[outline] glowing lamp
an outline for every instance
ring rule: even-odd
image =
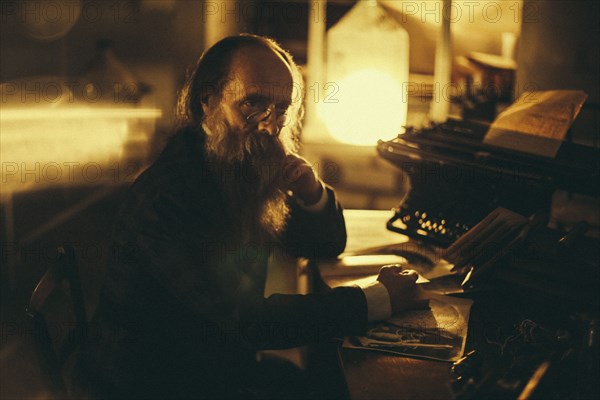
[[[405,124],[407,116],[407,93],[409,66],[409,38],[407,33],[391,15],[375,1],[359,1],[327,34],[327,83],[324,88],[328,90],[319,103],[318,115],[329,133],[335,140],[349,144],[374,146],[377,140],[397,135]]]
[[[402,84],[389,74],[378,69],[365,69],[350,73],[339,81],[339,87],[344,89],[339,98],[339,102],[332,105],[326,103],[320,108],[321,116],[331,136],[338,141],[358,145],[372,145],[380,138],[397,134],[406,119],[405,113],[400,116],[398,114],[404,104]]]

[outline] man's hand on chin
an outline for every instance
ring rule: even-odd
[[[288,154],[283,161],[283,184],[284,190],[291,190],[299,199],[303,201],[305,205],[309,206],[318,202],[324,189],[315,171],[307,160],[295,154]]]

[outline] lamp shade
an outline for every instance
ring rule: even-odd
[[[330,135],[338,141],[359,145],[375,145],[378,139],[397,135],[406,122],[407,106],[407,91],[409,68],[409,38],[407,33],[395,19],[376,1],[359,1],[327,34],[327,83],[323,85],[324,97],[320,99],[318,110],[321,119]]]

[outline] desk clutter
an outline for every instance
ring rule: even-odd
[[[461,286],[466,287],[474,287],[477,279],[485,275],[496,265],[498,261],[510,254],[520,244],[525,240],[530,230],[541,222],[540,215],[532,215],[529,219],[499,206],[481,221],[459,238],[443,252],[443,258],[453,264],[452,271],[464,276]]]
[[[362,223],[354,225],[356,210],[347,211],[349,250],[336,260],[320,260],[315,263],[322,279],[331,286],[371,281],[382,265],[395,262],[418,272],[421,286],[429,291],[432,299],[429,310],[397,314],[389,320],[371,325],[365,336],[346,338],[340,351],[347,378],[354,379],[365,373],[361,369],[378,365],[390,367],[389,379],[405,384],[432,370],[431,390],[412,388],[410,393],[425,393],[442,398],[467,399],[596,398],[600,391],[600,358],[597,335],[600,312],[598,240],[584,235],[588,226],[581,222],[565,233],[544,225],[544,214],[525,215],[498,206],[448,246],[436,246],[430,241],[400,234],[395,239],[384,226],[390,212],[367,212]],[[369,375],[367,383],[351,384],[351,393],[363,393],[362,388],[380,379]],[[459,321],[449,325],[448,320]],[[407,373],[409,366],[415,371]]]
[[[444,296],[448,291],[427,284],[438,278],[455,277],[461,281],[464,289],[473,288],[477,278],[489,271],[497,261],[509,254],[515,247],[524,241],[531,228],[537,224],[537,218],[526,218],[509,210],[499,207],[459,238],[447,249],[429,247],[420,249],[420,256],[429,262],[417,263],[418,258],[413,256],[411,261],[401,256],[411,258],[411,253],[401,247],[383,246],[347,253],[335,261],[320,261],[318,269],[322,275],[329,276],[342,275],[347,277],[371,275],[362,279],[346,280],[346,284],[366,283],[384,264],[399,264],[419,272],[418,282],[428,291],[429,309],[405,311],[386,320],[370,326],[366,335],[346,338],[343,347],[378,351],[401,355],[444,361],[457,361],[463,356],[467,335],[470,309],[473,302],[469,299]]]
[[[345,339],[343,346],[348,348],[370,350],[420,358],[444,361],[455,361],[461,358],[464,352],[466,342],[469,318],[472,300],[439,295],[431,295],[429,302],[429,308],[425,310],[413,310],[394,315],[385,321],[374,324],[369,327],[365,336],[353,336]]]
[[[499,328],[486,330],[483,335],[487,348],[485,352],[480,349],[469,351],[465,356],[454,362],[450,368],[450,380],[455,400],[492,398],[497,399],[533,399],[537,398],[550,399],[578,399],[597,398],[599,387],[598,340],[597,336],[598,320],[579,315],[575,315],[559,326],[548,326],[526,318],[514,324],[512,329]]]
[[[530,230],[540,224],[540,217],[533,215],[528,218],[499,206],[456,240],[451,246],[445,249],[411,240],[399,244],[378,246],[343,253],[337,260],[318,260],[318,267],[321,275],[330,277],[341,276],[345,277],[371,275],[377,274],[382,265],[397,264],[417,271],[419,275],[418,283],[424,284],[424,289],[445,294],[475,288],[476,282],[489,273],[497,263],[511,254],[515,248],[526,239]],[[439,284],[439,278],[450,278],[445,286]],[[359,284],[358,280],[352,283]]]
[[[377,149],[380,156],[408,175],[410,190],[390,214],[356,230],[363,243],[353,243],[338,260],[317,261],[324,281],[333,286],[372,278],[383,264],[397,264],[418,271],[420,285],[431,297],[430,310],[403,312],[386,321],[370,325],[365,336],[346,338],[340,352],[347,376],[360,382],[348,384],[359,399],[376,392],[365,389],[372,383],[386,381],[363,371],[367,367],[385,373],[391,389],[376,391],[382,397],[390,397],[392,390],[401,390],[410,398],[497,399],[564,399],[599,398],[600,358],[597,335],[600,312],[600,261],[598,256],[599,240],[584,234],[589,226],[586,222],[577,223],[566,232],[549,228],[553,194],[559,191],[599,197],[600,151],[565,141],[556,144],[555,156],[535,154],[485,140],[490,124],[451,120],[418,130],[410,128],[392,140],[378,142]],[[415,387],[414,382],[427,382],[427,388]],[[353,237],[354,229],[350,224],[348,231],[349,240]],[[454,320],[450,330],[443,321]],[[390,367],[389,373],[377,366]]]

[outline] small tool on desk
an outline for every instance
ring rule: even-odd
[[[399,347],[417,348],[418,347],[422,348],[439,349],[449,349],[449,350],[453,349],[453,345],[439,344],[432,344],[409,342],[398,342],[392,345],[390,344],[385,344],[371,343],[367,344],[367,347],[384,350],[395,350],[397,351]]]
[[[462,357],[453,363],[450,369],[451,374],[456,377],[459,377],[463,375],[467,372],[471,375],[477,370],[481,367],[482,361],[478,354],[475,350],[471,350]]]
[[[580,221],[573,226],[566,234],[559,239],[558,243],[560,247],[564,249],[569,248],[580,238],[587,232],[590,226],[586,221]]]

